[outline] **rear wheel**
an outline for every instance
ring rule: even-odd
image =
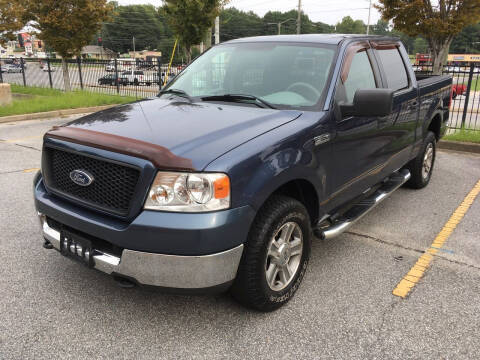
[[[419,189],[427,186],[431,178],[432,173],[434,165],[436,152],[436,138],[433,132],[429,131],[428,132],[421,150],[415,159],[411,160],[409,164],[405,167],[410,171],[411,177],[406,185],[412,188]]]
[[[296,200],[285,196],[273,196],[260,210],[251,228],[236,278],[231,290],[233,295],[240,303],[261,311],[271,311],[278,308],[290,300],[300,285],[306,270],[310,253],[311,239],[311,231],[309,215],[304,206]]]

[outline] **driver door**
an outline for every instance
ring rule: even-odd
[[[329,201],[329,209],[345,204],[361,194],[378,181],[379,168],[381,167],[379,153],[384,146],[382,138],[378,136],[378,117],[372,116],[341,116],[340,105],[352,104],[356,90],[381,87],[381,79],[376,61],[369,44],[365,42],[351,44],[346,51],[341,74],[338,80],[335,97],[335,122],[336,129],[334,138],[332,142],[332,157],[336,165],[333,183],[334,192]]]

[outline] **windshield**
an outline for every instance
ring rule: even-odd
[[[169,84],[168,88],[183,91],[193,97],[204,97],[228,94],[237,94],[252,95],[272,104],[297,107],[312,106],[318,102],[323,92],[335,52],[335,47],[313,44],[263,43],[234,43],[214,47],[197,59],[181,73]]]

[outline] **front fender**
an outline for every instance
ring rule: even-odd
[[[325,198],[326,167],[316,158],[311,139],[312,128],[315,124],[313,119],[304,118],[303,122],[299,119],[291,122],[253,139],[229,152],[207,166],[206,171],[222,171],[228,173],[230,177],[232,190],[232,207],[249,205],[258,210],[269,196],[281,186],[293,180],[305,180],[311,183],[315,189],[319,200]]]

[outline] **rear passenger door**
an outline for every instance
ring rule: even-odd
[[[394,171],[403,166],[409,160],[415,138],[415,132],[418,115],[419,106],[417,102],[418,92],[416,82],[411,79],[407,61],[409,61],[408,56],[399,42],[371,42],[371,44],[378,62],[384,88],[394,89],[393,108],[393,113],[389,116],[379,118],[378,127],[378,136],[383,145],[379,150],[378,154],[384,166],[381,172],[382,176],[388,176]]]

